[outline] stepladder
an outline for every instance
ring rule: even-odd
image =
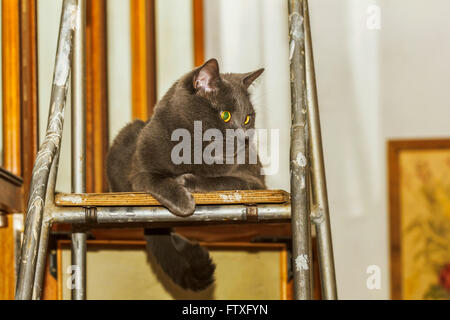
[[[34,164],[16,287],[16,299],[41,299],[47,255],[47,249],[52,225],[64,223],[72,225],[72,265],[76,267],[79,286],[72,289],[72,299],[81,300],[86,299],[86,270],[87,230],[100,225],[125,225],[129,227],[149,228],[195,224],[264,223],[290,221],[292,228],[292,262],[294,278],[294,298],[299,299],[312,299],[312,275],[311,228],[315,227],[322,292],[323,299],[337,299],[337,294],[321,135],[308,6],[308,0],[288,0],[291,95],[292,116],[290,150],[290,174],[291,194],[278,190],[242,190],[195,194],[196,210],[192,216],[182,218],[174,215],[161,205],[149,194],[137,193],[121,193],[87,194],[85,186],[86,165],[85,160],[85,60],[86,0],[64,0],[62,10],[47,130]],[[72,85],[72,194],[56,194],[55,189],[62,136],[68,86]]]

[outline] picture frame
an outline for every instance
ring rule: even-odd
[[[427,139],[425,140],[394,140],[388,142],[388,173],[390,249],[391,299],[450,299],[450,139]]]
[[[262,253],[269,253],[275,259],[271,265],[279,264],[279,274],[273,276],[278,279],[278,283],[270,285],[270,287],[276,287],[281,295],[273,298],[284,300],[292,299],[290,291],[292,290],[288,277],[288,250],[285,243],[259,243],[237,242],[212,242],[210,243],[200,243],[213,252],[223,252],[227,251],[235,255],[239,252],[247,252],[252,256]],[[146,243],[142,240],[88,240],[88,257],[93,253],[99,253],[107,251],[112,251],[121,252],[126,255],[130,252],[134,251],[140,254],[145,254]],[[57,264],[58,268],[57,291],[57,300],[63,300],[68,298],[69,291],[64,286],[69,280],[69,274],[67,274],[65,268],[70,260],[70,241],[66,240],[57,240]],[[210,292],[201,293],[199,294],[185,291],[178,288],[174,288],[172,284],[163,283],[163,286],[151,284],[153,290],[161,290],[161,296],[157,299],[167,299],[167,293],[162,291],[162,287],[172,293],[174,298],[180,299],[203,299],[208,296],[215,297],[216,293]],[[100,257],[106,263],[105,274],[108,273],[119,275],[123,266],[120,261],[125,259],[120,259],[116,253],[114,259],[116,265],[110,268],[108,266],[108,258]],[[102,283],[100,287],[102,287],[101,291],[108,292],[114,291],[114,279],[108,283]],[[141,290],[143,287],[139,284],[134,288],[129,284],[133,282],[131,279],[126,285],[122,284],[122,288],[126,287],[130,290]],[[137,261],[136,256],[126,260],[125,265],[132,265],[131,261]],[[92,267],[96,268],[100,267],[99,259],[94,259]],[[133,295],[131,299],[148,299],[145,296]],[[103,299],[93,293],[95,299]],[[111,299],[111,297],[105,295],[105,299]],[[220,294],[223,294],[224,290],[220,289]],[[93,283],[99,282],[96,278]],[[142,265],[138,270],[143,270]],[[118,273],[113,269],[119,269]],[[90,283],[88,278],[88,289]],[[125,277],[116,277],[116,280],[120,278]],[[88,269],[90,268],[88,259]],[[153,268],[149,268],[148,273]],[[121,297],[124,293],[120,292]]]

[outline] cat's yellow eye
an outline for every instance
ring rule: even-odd
[[[244,123],[246,126],[250,121],[250,117],[251,119],[250,115],[247,115],[247,116]]]
[[[221,116],[222,120],[226,123],[228,123],[231,119],[231,113],[228,111],[223,111],[220,116]]]

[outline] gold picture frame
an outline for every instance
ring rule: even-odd
[[[271,252],[279,254],[278,261],[273,263],[279,264],[279,276],[275,275],[279,280],[279,284],[276,285],[280,293],[279,299],[284,300],[288,300],[292,298],[290,292],[292,288],[288,281],[288,253],[286,244],[282,243],[259,243],[237,242],[201,242],[201,244],[210,250],[221,251],[225,250],[235,252],[244,251],[256,254],[262,252]],[[136,250],[145,252],[146,241],[138,240],[87,240],[88,252],[106,250]],[[65,275],[63,256],[65,252],[70,251],[70,240],[57,240],[57,264],[58,268],[57,273],[59,275],[57,281],[57,300],[67,299],[67,293],[63,286],[68,280],[68,275]],[[204,298],[203,295],[198,296],[194,293],[191,297],[187,292],[182,292],[178,298],[186,298],[193,299]],[[157,299],[168,299],[164,294],[163,297]],[[120,259],[117,259],[118,263],[120,263]],[[174,297],[177,298],[177,292]]]
[[[390,252],[391,274],[391,299],[450,299],[450,139],[433,139],[431,140],[397,140],[388,142],[389,209],[390,219]]]

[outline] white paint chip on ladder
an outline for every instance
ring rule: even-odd
[[[303,153],[301,152],[300,151],[297,155],[296,160],[297,164],[302,167],[305,167],[307,164],[307,160]]]
[[[62,196],[61,199],[63,201],[70,202],[74,204],[78,204],[82,203],[83,200],[82,197],[78,196],[72,196],[66,197],[68,196]]]
[[[308,255],[304,254],[300,254],[295,260],[296,267],[297,271],[308,270],[309,270],[309,262]]]
[[[242,196],[238,193],[234,193],[236,194],[227,195],[225,194],[221,194],[220,197],[223,201],[230,202],[238,201],[242,200]]]

